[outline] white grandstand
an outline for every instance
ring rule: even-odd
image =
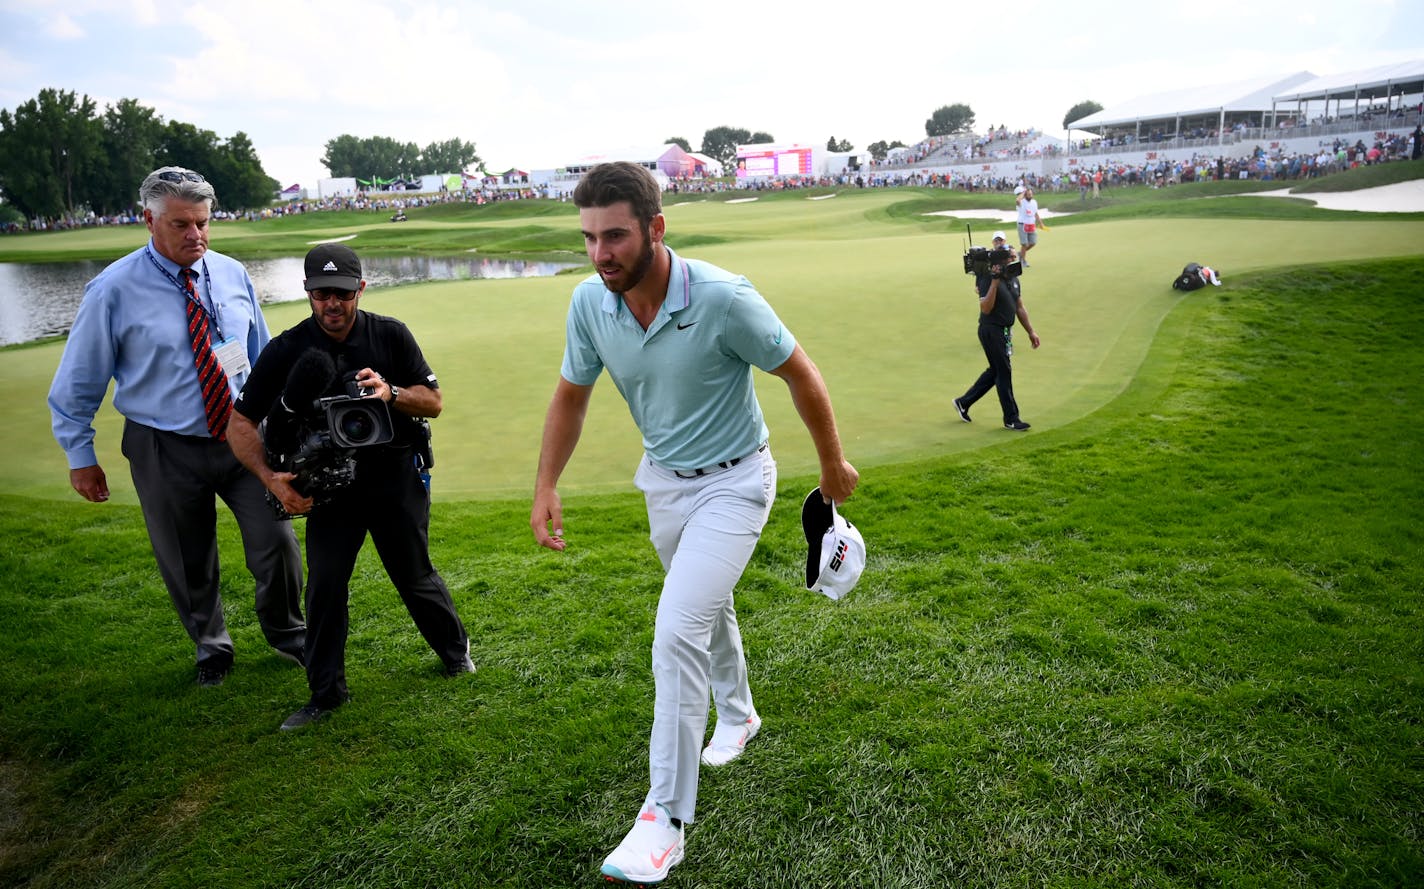
[[[1313,153],[1339,142],[1372,144],[1391,135],[1407,134],[1424,121],[1424,60],[1318,77],[1307,71],[1225,84],[1194,87],[1140,97],[1070,122],[1067,150],[1007,158],[938,154],[910,163],[880,165],[880,170],[964,176],[967,172],[993,180],[1031,176],[1050,178],[1063,172],[1112,165],[1138,166],[1147,163],[1241,158],[1260,148],[1273,154]]]
[[[1259,149],[1273,157],[1316,154],[1339,143],[1372,145],[1392,137],[1405,135],[1424,122],[1424,60],[1318,77],[1307,71],[1223,84],[1191,87],[1137,98],[1069,122],[1067,142],[1037,130],[937,137],[893,152],[883,161],[869,164],[863,172],[870,177],[922,181],[938,177],[992,187],[1005,182],[1053,180],[1088,170],[1181,164],[1201,166],[1247,158]],[[609,160],[626,160],[645,166],[666,186],[672,179],[723,175],[715,160],[667,144],[620,149],[575,158],[559,169],[532,171],[528,183],[556,195],[567,194],[590,165]],[[799,169],[800,175],[825,176],[827,171],[812,163],[812,169]],[[778,165],[767,177],[787,178]]]

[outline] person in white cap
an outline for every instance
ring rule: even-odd
[[[624,397],[646,448],[634,480],[645,496],[652,542],[665,571],[651,648],[655,696],[650,745],[650,786],[633,826],[601,867],[609,880],[647,884],[661,881],[684,856],[684,825],[694,819],[700,765],[722,765],[739,756],[762,724],[752,700],[732,593],[759,539],[775,496],[776,469],[753,383],[753,366],[782,378],[814,442],[820,463],[820,489],[828,500],[842,502],[856,489],[859,475],[843,454],[830,399],[819,370],[746,278],[674,253],[665,244],[660,187],[649,171],[633,163],[615,162],[593,166],[573,191],[586,248],[597,272],[575,288],[568,314],[562,371],[545,421],[530,525],[538,544],[562,552],[568,543],[557,483],[576,446],[595,382],[605,369]],[[710,692],[717,709],[716,727],[704,751]]]
[[[1043,224],[1032,188],[1023,186],[1021,192],[1016,188],[1017,224],[1020,245],[1019,256],[1025,269],[1030,267],[1027,257],[1028,253],[1037,243],[1037,228]]]

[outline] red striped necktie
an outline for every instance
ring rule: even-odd
[[[187,303],[188,327],[209,433],[215,440],[226,441],[226,429],[233,403],[227,376],[212,349],[207,313],[199,303],[194,284],[197,273],[191,269],[183,269],[181,273],[188,296]]]

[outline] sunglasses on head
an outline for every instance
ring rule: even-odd
[[[171,170],[160,172],[156,174],[158,179],[165,181],[177,183],[184,181],[199,183],[205,182],[204,177],[200,174],[190,171],[180,171]]]

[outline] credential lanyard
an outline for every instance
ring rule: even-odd
[[[197,295],[195,287],[193,293],[161,263],[157,259],[147,247],[145,253],[154,266],[176,287],[185,300],[191,300],[204,314],[216,332],[218,342],[224,341],[220,317],[220,311],[212,295],[211,277],[205,259],[202,262],[202,275],[208,300],[212,305],[211,311]]]

